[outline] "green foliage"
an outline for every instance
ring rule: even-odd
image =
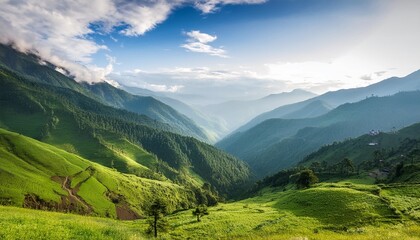
[[[165,218],[165,216],[168,212],[167,208],[167,204],[161,199],[155,199],[152,203],[148,208],[147,210],[147,214],[152,218],[148,220],[149,226],[147,233],[153,233],[155,238],[159,237],[158,236],[158,232],[164,232],[168,229],[168,224]]]
[[[319,181],[318,177],[316,176],[312,170],[308,169],[307,169],[298,173],[298,178],[297,176],[296,184],[298,187],[299,188],[308,188]]]
[[[209,213],[206,205],[202,204],[201,204],[195,208],[196,209],[192,211],[193,216],[196,216],[197,220],[197,222],[200,222],[201,221],[201,217],[207,215],[209,215]]]

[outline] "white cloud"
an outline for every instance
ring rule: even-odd
[[[135,1],[128,1],[123,3],[118,6],[118,11],[115,17],[116,17],[118,21],[122,21],[127,24],[129,24],[129,27],[121,31],[122,34],[129,36],[137,36],[142,35],[148,31],[152,30],[154,28],[159,24],[166,20],[172,9],[180,5],[184,1],[167,1],[162,0],[158,1],[140,1],[144,4],[140,4]]]
[[[101,50],[107,50],[106,46],[97,43],[88,35],[93,33],[91,23],[101,27],[99,31],[106,34],[110,32],[117,26],[123,27],[119,34],[130,36],[139,36],[153,29],[159,24],[166,20],[169,14],[176,8],[186,4],[193,4],[204,13],[209,13],[219,5],[228,4],[237,4],[256,3],[252,1],[203,1],[197,2],[193,0],[139,0],[135,1],[121,0],[63,0],[59,1],[53,0],[30,0],[22,1],[14,0],[8,1],[2,0],[0,11],[0,42],[4,44],[11,44],[20,51],[37,53],[43,59],[56,65],[60,69],[66,69],[79,81],[93,82],[106,80],[106,76],[110,66],[100,67],[92,65],[92,55]],[[199,51],[219,56],[224,56],[224,50],[210,47],[201,42],[190,44],[190,51]]]
[[[159,92],[168,92],[173,93],[177,92],[185,86],[179,85],[175,85],[171,86],[160,84],[145,84],[141,87],[154,91]]]
[[[219,6],[232,4],[259,4],[269,1],[267,0],[197,0],[194,5],[204,13],[211,13],[216,10],[217,10]]]
[[[191,32],[187,32],[186,35],[189,36],[192,41],[197,41],[204,44],[212,42],[216,40],[217,38],[217,36],[213,36],[205,33],[201,33],[200,31],[189,31]]]
[[[185,33],[189,38],[187,39],[187,43],[180,46],[192,52],[203,53],[208,54],[212,56],[216,56],[225,58],[227,57],[226,52],[224,49],[220,48],[216,48],[210,45],[209,44],[209,43],[214,42],[217,38],[217,36],[214,36],[195,30]]]

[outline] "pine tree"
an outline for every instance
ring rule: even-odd
[[[154,233],[154,237],[157,238],[158,234],[158,231],[166,231],[168,226],[168,224],[165,218],[165,214],[167,214],[167,206],[165,202],[161,199],[155,199],[153,203],[151,204],[147,210],[148,215],[152,217],[152,218],[148,220],[149,226],[148,233]]]

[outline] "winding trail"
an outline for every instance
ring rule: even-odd
[[[68,192],[69,193],[69,197],[80,203],[82,205],[87,209],[91,210],[91,207],[82,199],[78,196],[74,194],[72,189],[70,188],[71,184],[71,181],[70,181],[68,176],[66,176],[65,179],[62,184],[62,188]]]

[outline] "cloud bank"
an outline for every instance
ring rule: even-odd
[[[112,68],[112,61],[105,67],[92,65],[92,56],[100,50],[109,51],[108,47],[94,41],[91,35],[95,33],[108,34],[114,31],[118,26],[119,34],[127,36],[140,36],[153,29],[159,24],[165,21],[173,10],[184,5],[193,5],[204,14],[212,12],[221,6],[229,4],[253,4],[265,2],[261,0],[210,0],[206,1],[186,0],[138,0],[134,1],[122,0],[63,0],[59,1],[53,0],[28,0],[24,1],[16,0],[2,0],[0,11],[0,43],[11,44],[19,51],[35,53],[43,59],[52,63],[60,69],[66,69],[74,76],[77,81],[84,81],[91,82],[104,81]],[[221,49],[212,48],[201,39],[190,45],[190,51],[200,51],[222,56],[225,52]]]
[[[284,83],[273,79],[259,78],[257,73],[246,69],[240,69],[236,70],[228,69],[213,69],[206,67],[197,67],[193,68],[187,67],[175,67],[177,68],[161,69],[157,71],[151,71],[135,70],[116,73],[112,73],[111,77],[116,80],[122,85],[146,89],[173,94],[180,99],[191,105],[205,105],[218,103],[234,99],[242,100],[259,98],[264,96],[269,92],[282,92],[288,90],[288,86]],[[192,98],[184,98],[181,96],[196,96]]]

